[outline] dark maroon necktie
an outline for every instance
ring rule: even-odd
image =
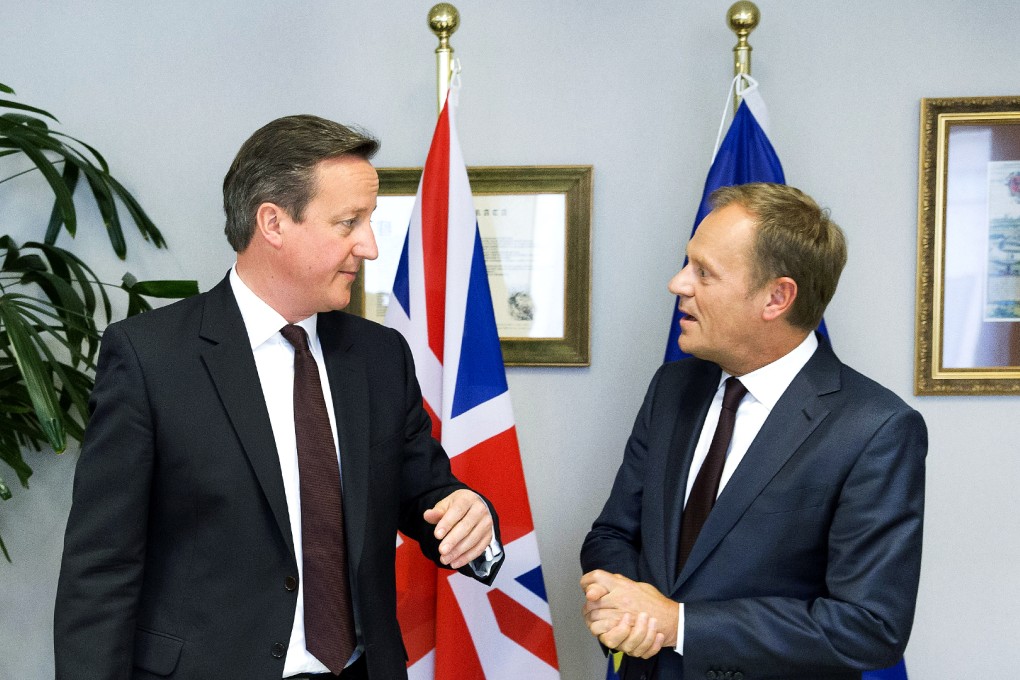
[[[337,455],[317,365],[309,349],[305,330],[295,324],[281,328],[282,335],[295,349],[294,374],[294,414],[300,484],[302,535],[304,611],[306,648],[333,673],[339,675],[356,648],[356,635],[351,602],[340,477]]]
[[[730,377],[725,382],[725,390],[718,423],[707,454],[693,485],[682,515],[677,572],[682,571],[693,546],[715,502],[728,448],[732,437],[737,409],[747,390],[736,377]]]

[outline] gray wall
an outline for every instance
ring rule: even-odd
[[[464,66],[460,134],[468,165],[594,164],[592,367],[583,369],[510,369],[509,378],[565,679],[603,678],[603,660],[580,622],[577,553],[584,533],[604,501],[647,380],[661,359],[672,301],[664,286],[680,261],[707,168],[730,71],[731,33],[723,21],[729,2],[516,1],[457,0],[464,22],[452,41]],[[927,529],[920,600],[907,660],[912,680],[953,680],[1020,667],[1020,651],[1010,619],[1020,600],[1018,512],[1017,399],[1005,397],[912,397],[919,97],[1017,94],[1019,87],[1012,51],[1018,19],[1010,5],[982,0],[928,2],[759,0],[764,20],[752,37],[755,76],[761,80],[772,118],[772,137],[790,181],[827,204],[850,237],[850,262],[826,319],[841,358],[894,390],[925,415],[930,428]],[[190,277],[207,289],[223,275],[233,258],[221,235],[220,180],[238,146],[256,127],[279,115],[306,111],[367,126],[383,139],[379,166],[421,165],[434,124],[434,39],[424,23],[431,2],[360,2],[304,0],[141,3],[130,0],[22,2],[5,1],[0,80],[15,88],[22,100],[55,111],[68,131],[97,146],[167,234],[172,250],[161,254],[134,237],[126,264],[111,258],[99,228],[80,234],[74,247],[114,282],[126,268],[145,278]],[[16,564],[0,564],[0,678],[52,678],[50,617],[75,455],[28,454],[36,472],[31,490],[0,506],[0,525]],[[11,200],[12,183],[0,187],[4,230],[23,240],[40,237],[47,213],[42,191]]]

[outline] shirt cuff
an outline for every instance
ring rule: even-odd
[[[675,653],[682,655],[683,652],[685,621],[685,609],[683,603],[678,603],[679,608],[678,621],[678,628],[676,642],[674,649]]]
[[[495,529],[493,529],[490,544],[480,556],[468,564],[474,573],[479,578],[487,578],[493,568],[504,552],[500,543],[497,539]]]
[[[495,531],[489,545],[481,555],[469,564],[476,576],[480,578],[486,578],[503,553],[502,547],[495,537]]]

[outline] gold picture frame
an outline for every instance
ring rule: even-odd
[[[922,98],[921,102],[919,168],[917,309],[915,363],[915,395],[941,395],[1020,394],[1020,97]]]
[[[484,245],[504,361],[507,366],[590,366],[590,341],[592,166],[515,166],[511,167],[468,167],[468,174]],[[380,321],[389,296],[366,290],[366,277],[375,282],[368,289],[385,290],[379,286],[390,274],[376,275],[371,268],[394,260],[399,254],[422,168],[378,168],[380,182],[379,206],[374,217],[381,258],[363,267],[352,292],[350,312]],[[537,269],[550,270],[536,290],[520,291],[502,280],[521,279]],[[492,263],[502,253],[503,261]],[[514,234],[502,233],[511,228]]]

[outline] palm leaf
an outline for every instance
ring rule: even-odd
[[[51,135],[55,137],[62,137],[83,147],[89,151],[99,165],[99,170],[105,174],[109,174],[109,166],[107,162],[100,152],[92,146],[74,137],[58,131],[51,131]],[[77,151],[74,147],[74,145],[63,145],[70,150],[74,151],[82,160],[91,164],[91,161],[85,157],[85,155]]]
[[[0,448],[0,459],[9,465],[16,473],[23,488],[29,488],[28,480],[32,474],[32,470],[24,461],[22,456],[20,447],[16,446],[10,447],[4,446]],[[9,487],[4,485],[4,491],[0,491],[0,498],[7,501],[11,495]]]
[[[173,280],[149,280],[147,281],[134,281],[127,286],[130,291],[144,296],[169,299],[179,299],[196,295],[199,291],[196,281]],[[128,284],[128,275],[124,275],[124,283]]]
[[[45,233],[44,240],[47,244],[54,244],[61,228],[66,223],[63,214],[56,201],[52,210],[50,219]],[[65,163],[62,174],[62,179],[67,187],[72,196],[76,188],[80,172],[77,165],[73,163]],[[72,238],[76,235],[76,231],[73,226],[68,226],[68,231]]]
[[[25,383],[36,414],[50,444],[58,452],[62,452],[66,447],[65,433],[62,427],[57,395],[49,374],[39,355],[39,350],[44,349],[44,342],[33,327],[25,322],[17,307],[10,303],[9,296],[0,296],[0,318],[6,330],[9,349],[17,364]]]
[[[9,121],[0,115],[0,134],[5,135],[22,152],[31,159],[38,168],[54,192],[55,200],[55,209],[60,211],[63,222],[72,234],[76,226],[76,218],[73,197],[60,173],[56,169],[54,165],[46,156],[41,149],[51,146],[35,132],[28,127]]]
[[[139,230],[146,239],[151,241],[156,247],[165,248],[166,244],[164,237],[131,193],[116,179],[111,175],[107,175],[106,179],[116,194],[121,199]]]
[[[54,271],[60,266],[66,266],[70,272],[73,280],[81,289],[90,315],[94,315],[97,302],[101,301],[104,318],[108,321],[112,321],[112,306],[105,287],[91,268],[80,258],[67,250],[47,244],[32,242],[27,242],[24,247],[38,249],[43,252]]]
[[[107,231],[111,244],[118,257],[122,260],[126,258],[126,245],[115,201],[110,186],[103,178],[109,175],[103,175],[92,165],[77,159],[67,158],[77,164],[88,182]]]
[[[7,100],[0,100],[0,107],[29,111],[43,115],[48,117],[55,121],[57,121],[56,117],[44,110],[20,103]],[[7,94],[15,94],[15,91],[11,88],[0,82],[0,92],[3,92]]]

